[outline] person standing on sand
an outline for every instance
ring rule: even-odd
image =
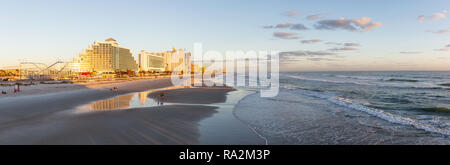
[[[161,92],[159,96],[159,103],[157,104],[163,105],[164,97],[165,97],[164,92]]]
[[[111,92],[118,92],[118,88],[119,87],[115,86],[109,90],[113,91]]]
[[[20,84],[18,83],[16,83],[14,87],[14,93],[16,93],[20,92]]]

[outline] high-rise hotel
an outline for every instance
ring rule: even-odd
[[[126,48],[118,45],[117,40],[110,38],[104,41],[97,41],[92,45],[81,53],[75,58],[73,59],[74,65],[74,70],[81,72],[100,72],[98,73],[121,71],[138,71],[138,66],[132,55],[129,48]]]
[[[162,71],[181,72],[185,72],[190,70],[191,61],[191,54],[188,52],[186,52],[182,49],[176,49],[174,47],[172,51],[160,52],[152,52],[142,51],[139,55],[139,67],[141,71]]]

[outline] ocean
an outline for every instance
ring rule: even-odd
[[[235,107],[234,113],[237,118],[253,127],[266,137],[271,144],[450,144],[450,71],[384,71],[382,72],[300,72],[280,73],[280,92],[278,96],[273,98],[261,98],[257,92],[242,99]]]

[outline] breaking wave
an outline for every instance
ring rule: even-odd
[[[311,91],[300,89],[290,86],[282,86],[283,89],[293,90],[298,93],[306,96],[324,99],[330,102],[340,106],[359,111],[364,112],[368,114],[379,118],[392,123],[400,124],[405,125],[412,126],[418,129],[424,130],[430,132],[436,133],[448,136],[450,136],[450,129],[441,128],[443,123],[429,122],[423,121],[408,117],[390,113],[379,109],[373,108],[368,107],[360,104],[352,100],[340,97],[334,94],[326,92],[319,92]]]

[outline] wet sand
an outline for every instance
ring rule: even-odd
[[[197,144],[200,135],[198,129],[198,122],[203,119],[212,116],[216,111],[216,107],[204,106],[181,106],[175,105],[171,106],[144,108],[138,109],[120,110],[111,112],[99,112],[79,115],[67,119],[57,132],[53,132],[50,136],[37,140],[34,144],[91,144],[102,145],[106,144],[111,145],[121,145],[130,144],[134,145],[143,144],[163,144],[178,145]],[[22,141],[30,141],[35,139],[28,140],[26,138]]]
[[[187,88],[157,92],[149,94],[149,97],[157,101],[161,92],[165,94],[164,104],[179,104],[198,105],[202,106],[205,105],[217,107],[216,112],[210,117],[206,118],[198,123],[198,128],[200,136],[198,138],[198,144],[219,145],[264,145],[268,142],[261,137],[251,128],[246,124],[237,119],[234,115],[234,107],[240,100],[252,92],[241,90],[237,90],[227,87],[202,87],[198,88]]]
[[[182,89],[165,91],[167,100],[178,104],[150,107],[80,113],[76,113],[79,108],[85,108],[94,101],[108,99],[130,93],[171,86],[170,79],[160,79],[158,80],[134,81],[119,85],[119,92],[111,92],[108,88],[86,89],[55,93],[5,98],[0,98],[0,144],[97,144],[212,144],[264,144],[246,125],[233,118],[232,111],[233,103],[228,103],[227,94],[234,89],[228,88],[204,88]],[[207,135],[211,132],[215,132],[215,136]],[[222,129],[226,126],[230,129]]]
[[[149,97],[155,100],[159,100],[160,98],[160,94],[164,92],[164,96],[163,101],[169,103],[176,103],[199,104],[203,104],[224,103],[226,100],[226,94],[224,94],[235,90],[233,88],[225,87],[201,87],[199,88],[190,88],[180,89],[168,91],[163,91],[152,93],[149,94]]]

